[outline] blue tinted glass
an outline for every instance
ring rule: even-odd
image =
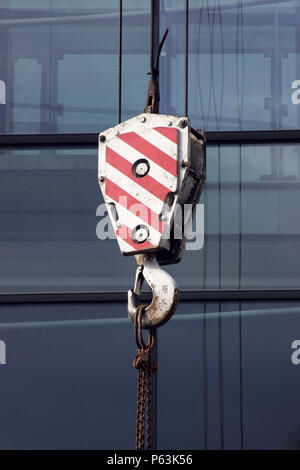
[[[300,313],[299,302],[277,302],[180,302],[178,311],[168,325],[159,330],[157,426],[158,430],[158,449],[247,449],[300,448],[298,399],[299,401],[299,373],[300,345],[298,337]],[[136,375],[132,362],[136,352],[133,337],[133,326],[127,317],[126,302],[86,303],[0,304],[0,339],[6,343],[6,366],[1,366],[0,382],[1,390],[0,413],[1,449],[133,449],[135,441]]]
[[[135,441],[136,385],[136,370],[131,366],[135,353],[132,325],[127,317],[126,306],[114,303],[73,303],[68,305],[58,304],[0,305],[0,339],[6,343],[6,366],[1,365],[0,383],[2,391],[0,431],[6,433],[0,443],[0,449],[133,449]],[[122,399],[120,399],[120,387],[122,391]]]
[[[161,449],[300,449],[299,412],[295,405],[298,401],[300,343],[298,334],[300,315],[299,303],[277,302],[270,302],[208,302],[203,305],[198,303],[198,315],[195,306],[188,303],[181,305],[181,309],[159,333],[158,443]],[[172,389],[172,393],[165,392]]]
[[[116,124],[118,116],[118,42],[119,2],[115,0],[108,2],[103,0],[39,1],[9,0],[0,4],[0,133],[40,133],[97,132]],[[149,66],[149,2],[124,0],[123,5],[123,60],[122,101],[124,118],[137,114],[143,110],[146,92],[147,74]]]
[[[123,257],[120,253],[116,240],[107,238],[108,227],[106,210],[97,207],[103,202],[97,179],[97,148],[45,149],[2,149],[0,156],[0,257],[0,291],[5,292],[24,291],[127,290],[133,282],[135,269],[135,257]],[[204,246],[202,250],[201,213],[196,219],[194,229],[197,233],[189,242],[181,264],[166,267],[178,282],[181,289],[270,288],[298,288],[300,276],[299,243],[300,224],[298,215],[299,207],[299,186],[300,182],[299,145],[266,146],[235,146],[209,147],[207,151],[207,182],[200,201],[204,206],[204,225],[205,231]]]
[[[189,0],[189,113],[194,127],[209,130],[286,129],[299,127],[300,121],[300,48],[298,27],[300,20],[300,6],[298,1],[281,1],[218,0],[214,1],[202,0]],[[184,110],[184,23],[185,19],[184,2],[177,0],[164,0],[161,20],[162,28],[171,27],[162,61],[161,86],[162,112],[183,114]]]
[[[129,259],[121,256],[116,240],[105,239],[99,240],[96,235],[97,225],[101,221],[106,225],[101,208],[96,216],[97,207],[103,202],[97,179],[97,148],[91,148],[10,150],[2,148],[0,154],[0,257],[2,261],[0,268],[0,292],[93,290],[119,290],[128,288],[128,270],[131,269],[133,282],[135,266],[133,257]]]
[[[205,237],[203,249],[199,250],[196,235],[192,243],[188,245],[181,264],[168,268],[175,278],[180,280],[180,286],[187,289],[204,288],[210,289],[243,288],[298,288],[300,276],[299,244],[300,223],[298,215],[300,174],[299,157],[300,145],[272,146],[240,146],[209,147],[207,151],[207,180],[200,202],[204,203],[204,213]]]
[[[150,48],[150,2],[147,0],[123,0],[123,31],[122,64],[122,121],[141,113],[145,106],[147,88],[149,76],[147,76],[150,66],[149,52]]]

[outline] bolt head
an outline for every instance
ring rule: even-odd
[[[182,119],[179,123],[179,127],[182,128],[182,129],[186,127],[188,123],[186,119]]]
[[[182,167],[184,168],[188,166],[188,161],[182,161],[181,164]]]
[[[106,137],[104,135],[100,135],[100,138],[99,139],[101,143],[104,143],[106,141]]]
[[[149,232],[147,227],[145,226],[138,226],[133,232],[133,241],[137,243],[142,243],[146,241],[149,235]]]
[[[100,176],[100,182],[104,182],[105,181],[105,177],[104,176]]]
[[[169,127],[172,126],[173,122],[172,124],[172,121],[169,121],[167,124]]]
[[[148,173],[150,169],[150,165],[147,159],[139,159],[133,164],[132,169],[132,173],[136,178],[140,178],[146,176]]]
[[[140,118],[140,122],[145,123],[146,121],[146,116],[145,118],[144,116]]]
[[[137,241],[142,242],[146,240],[148,236],[147,230],[143,228],[140,229],[136,232],[135,236],[137,240]]]
[[[135,169],[136,174],[139,176],[144,176],[148,173],[149,167],[146,162],[141,162],[139,163],[138,163]]]

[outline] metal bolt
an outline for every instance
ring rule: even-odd
[[[136,242],[141,243],[142,243],[147,240],[147,239],[149,235],[148,229],[145,227],[140,227],[135,231],[134,238]]]
[[[186,127],[188,123],[187,124],[187,120],[184,119],[179,122],[179,127],[183,129],[184,128]]]
[[[166,124],[169,126],[172,126],[173,122],[172,124],[172,121],[170,121]]]
[[[135,169],[136,174],[141,177],[146,175],[148,173],[149,169],[149,164],[148,166],[146,162],[142,162],[138,163]]]
[[[184,168],[188,166],[188,161],[182,161],[181,164],[182,167]]]
[[[147,122],[146,121],[146,116],[145,118],[144,116],[140,118],[140,121],[143,123]]]
[[[106,137],[104,135],[100,135],[100,142],[103,143],[106,141]]]
[[[105,181],[105,177],[104,176],[100,176],[100,182],[104,182]]]

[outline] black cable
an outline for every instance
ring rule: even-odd
[[[218,381],[219,383],[219,401],[220,423],[220,436],[221,450],[224,450],[224,409],[223,386],[223,372],[222,341],[222,304],[221,300],[218,304],[219,309],[218,316],[218,333],[219,373]],[[219,285],[218,287],[221,291],[221,286],[222,282],[221,278],[222,270],[222,230],[221,207],[222,200],[221,195],[221,150],[219,145],[218,147],[218,217],[219,221],[218,225],[219,231],[218,239],[219,251]]]
[[[121,122],[122,106],[122,35],[123,17],[122,19],[123,11],[123,0],[119,0],[119,27],[118,48],[118,120],[119,124]]]
[[[207,427],[208,421],[208,411],[207,406],[208,408],[207,397],[207,345],[206,336],[207,332],[206,327],[206,307],[207,303],[204,301],[203,312],[203,319],[202,342],[202,354],[203,358],[202,377],[202,382],[203,404],[203,449],[207,451],[207,437],[208,425]]]
[[[186,117],[188,114],[188,58],[189,38],[189,0],[185,0],[185,108],[184,113]]]
[[[162,48],[166,39],[169,29],[167,28],[164,33],[162,38],[159,44],[158,49],[156,55],[153,72],[155,76],[156,79],[159,73],[159,60]]]
[[[208,417],[207,380],[207,371],[208,367],[207,360],[207,341],[206,314],[207,302],[204,302],[203,323],[202,345],[203,349],[202,351],[203,357],[202,378],[203,400],[203,449],[207,451]],[[204,237],[203,260],[203,290],[206,291],[207,269],[207,258],[208,254],[207,245],[207,235],[204,230]],[[207,191],[207,187],[206,187],[203,194],[204,204],[205,218],[207,214],[208,202]]]
[[[240,429],[241,451],[244,447],[243,424],[243,386],[242,363],[242,323],[241,302],[239,302],[239,314],[238,318],[239,322],[239,354],[240,364],[239,371],[240,405]],[[238,252],[239,256],[239,281],[238,288],[241,289],[242,263],[242,147],[243,146],[239,145],[239,248]]]
[[[151,0],[151,17],[150,36],[150,67],[151,79],[155,79],[154,64],[154,38],[155,18],[155,0]]]

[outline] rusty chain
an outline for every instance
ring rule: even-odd
[[[156,371],[157,367],[156,363],[152,359],[152,350],[154,346],[154,333],[153,329],[149,329],[149,338],[147,343],[144,342],[142,331],[142,316],[146,306],[141,304],[136,311],[134,321],[134,335],[137,348],[137,355],[132,365],[138,370],[137,391],[137,404],[136,427],[136,450],[144,450],[145,444],[145,425],[146,423],[147,439],[147,450],[152,450],[152,422],[151,418],[152,408],[152,373]],[[146,409],[147,407],[147,419],[145,424]]]

